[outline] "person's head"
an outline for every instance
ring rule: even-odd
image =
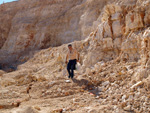
[[[71,44],[68,45],[69,50],[72,50],[73,49]]]

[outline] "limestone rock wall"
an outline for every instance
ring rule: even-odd
[[[77,1],[67,0],[59,1],[55,0],[51,1],[45,0],[44,2],[39,0],[37,1],[26,1],[20,0],[20,1],[8,4],[1,5],[1,15],[6,14],[6,18],[1,18],[2,22],[1,31],[3,31],[1,34],[1,51],[0,49],[1,57],[1,62],[5,62],[18,61],[24,54],[28,55],[30,51],[56,46],[76,40],[84,39],[88,37],[89,38],[87,42],[85,42],[90,44],[85,48],[86,52],[83,56],[84,62],[90,61],[92,62],[86,65],[90,65],[89,66],[94,64],[98,61],[104,60],[107,61],[118,58],[122,58],[120,60],[137,61],[141,58],[141,45],[144,31],[149,25],[149,2],[147,1],[141,2],[140,0],[120,1],[116,1],[112,4],[111,1],[104,1],[84,0]],[[6,24],[7,18],[11,21]],[[12,10],[13,6],[17,6],[17,7]],[[101,54],[100,57],[96,55]],[[8,8],[9,4],[11,7]]]
[[[140,59],[141,53],[140,55],[142,41],[145,36],[144,32],[148,27],[149,26],[148,22],[149,6],[150,3],[145,1],[145,4],[140,4],[140,1],[132,1],[132,5],[130,1],[123,2],[120,1],[115,4],[110,4],[105,6],[101,15],[101,23],[97,28],[97,29],[93,34],[91,42],[91,48],[99,48],[99,52],[100,50],[101,52],[102,59],[108,59],[104,57],[106,53],[109,54],[108,58],[111,59],[115,59],[119,57],[123,60],[133,61],[137,61]]]
[[[50,0],[52,1],[46,0],[29,0],[23,1],[25,0],[18,0],[20,1],[6,4],[2,4],[0,7],[1,11],[0,16],[1,14],[1,20],[0,25],[1,23],[0,32],[0,40],[1,56],[3,55],[5,57],[4,62],[5,59],[9,60],[12,59],[13,61],[19,56],[21,56],[25,54],[28,54],[30,51],[40,49],[57,46],[74,41],[75,40],[81,40],[86,38],[97,26],[100,22],[98,18],[101,12],[101,10],[105,5],[107,3],[114,0],[103,0],[105,1],[97,0],[98,1],[90,0]],[[7,58],[6,57],[6,56],[10,56],[11,54],[11,58]]]
[[[56,7],[60,1],[58,2],[51,3],[50,7],[48,7],[43,4],[41,9],[43,12],[39,14],[44,16],[39,17],[35,12],[35,17],[23,9],[12,13],[12,25],[9,33],[8,38],[5,37],[3,41],[5,42],[1,50],[4,51],[0,55],[0,60],[4,61],[5,60],[12,65],[11,60],[18,61],[23,64],[18,65],[16,71],[8,68],[6,71],[0,71],[0,109],[2,113],[13,112],[13,113],[20,112],[39,112],[43,113],[56,112],[75,112],[80,113],[92,112],[97,113],[102,112],[113,113],[111,112],[120,113],[126,112],[145,113],[150,112],[150,33],[149,14],[150,0],[117,0],[113,3],[105,5],[103,9],[99,10],[101,6],[100,3],[104,3],[100,0],[90,0],[66,2],[68,3],[66,7],[64,1],[61,1],[63,5],[67,10],[63,15],[55,13],[59,8],[55,11],[50,13],[51,10],[46,11],[45,7],[49,9]],[[69,36],[75,40],[74,35],[68,35],[73,31],[79,31],[80,37],[85,38],[84,40],[70,42],[73,46],[80,54],[80,69],[75,71],[75,79],[69,80],[66,68],[65,59],[67,51],[68,51],[67,44],[63,44],[57,47],[50,47],[46,49],[38,50],[37,49],[46,47],[50,45],[55,46],[60,43],[68,43],[64,40]],[[26,5],[28,4],[28,11],[33,12],[40,9],[38,9],[42,0],[36,2],[27,0]],[[49,30],[52,30],[53,37],[51,43],[47,40],[44,42],[40,42],[49,36]],[[52,21],[46,21],[42,18],[47,16],[47,20],[52,19]],[[22,7],[24,0],[20,0],[19,3]],[[45,16],[49,13],[53,15]],[[42,39],[40,33],[43,33]],[[71,5],[75,3],[75,7]],[[47,34],[45,37],[45,29]],[[6,34],[6,32],[2,32],[2,34]],[[26,51],[27,55],[23,55]],[[69,5],[70,10],[67,9]],[[94,14],[95,11],[99,13]],[[66,38],[60,37],[58,36],[63,36]],[[58,43],[55,45],[55,41]]]

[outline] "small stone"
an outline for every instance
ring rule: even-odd
[[[94,96],[93,92],[92,94],[91,92],[90,95]]]
[[[127,105],[129,106],[124,107],[124,110],[127,111],[131,111],[131,105]]]
[[[67,111],[64,107],[63,110],[63,112],[66,112]]]
[[[123,95],[122,98],[122,100],[125,100],[126,99],[126,95]]]
[[[87,112],[90,113],[96,113],[98,112],[94,109],[91,109]]]
[[[80,99],[73,98],[73,103],[81,102],[80,101]]]
[[[138,98],[140,97],[140,92],[135,93],[135,96],[133,97]]]
[[[95,99],[99,99],[101,97],[97,96],[96,95]]]
[[[63,111],[63,109],[56,109],[58,110],[53,110],[53,112],[51,113],[62,113]]]
[[[143,83],[144,82],[140,81],[138,82],[131,87],[131,89],[135,89],[134,88],[139,86],[143,84]]]
[[[132,100],[133,100],[133,95],[129,95],[129,99]]]
[[[112,107],[115,109],[113,110],[117,109],[117,106]]]
[[[121,107],[124,108],[127,104],[128,103],[125,102],[121,103]]]
[[[65,92],[65,96],[68,96],[69,94],[69,92]]]
[[[3,109],[4,107],[0,105],[0,109]]]
[[[65,80],[66,83],[70,83],[72,81],[68,80]]]
[[[41,110],[40,107],[37,106],[33,107],[39,111]]]
[[[105,82],[104,83],[103,81],[102,86],[106,86],[110,84],[110,82],[108,81]]]
[[[57,91],[60,92],[62,91],[61,88],[58,88]]]

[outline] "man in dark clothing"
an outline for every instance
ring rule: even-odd
[[[78,54],[77,50],[73,49],[72,45],[70,44],[69,43],[68,48],[69,50],[67,56],[66,56],[67,70],[69,74],[68,78],[71,78],[69,77],[73,78],[74,76],[74,72],[76,64],[79,60],[79,52]],[[69,58],[69,63],[68,61]]]

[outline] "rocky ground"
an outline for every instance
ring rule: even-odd
[[[87,112],[92,113],[99,113],[103,112],[110,113],[110,112],[119,113],[129,112],[136,113],[150,113],[150,78],[148,74],[149,70],[147,66],[142,66],[140,62],[129,62],[118,59],[113,60],[104,62],[105,61],[100,61],[96,63],[93,67],[85,68],[85,70],[83,65],[79,68],[82,70],[75,71],[75,79],[68,79],[67,74],[64,69],[65,65],[63,61],[63,52],[67,50],[67,45],[62,45],[61,47],[55,48],[50,48],[36,53],[34,57],[24,64],[20,65],[16,71],[8,73],[1,71],[1,89],[0,94],[1,100],[0,105],[2,113],[21,113],[55,113],[68,112],[83,113]],[[84,48],[80,53],[85,52]],[[62,52],[62,56],[60,56],[59,52]],[[75,42],[76,44],[81,42]]]
[[[19,80],[15,85],[11,85],[6,87],[1,87],[0,95],[1,99],[0,101],[1,113],[6,113],[11,111],[11,113],[52,113],[62,113],[60,112],[68,113],[72,112],[73,113],[86,113],[84,112],[93,113],[99,113],[104,112],[108,113],[112,112],[117,113],[124,113],[128,112],[137,113],[150,113],[150,94],[149,90],[150,86],[150,77],[142,81],[136,82],[135,78],[131,75],[137,71],[137,67],[139,67],[138,63],[134,62],[130,63],[121,63],[109,62],[107,63],[99,63],[99,70],[94,69],[86,74],[81,75],[76,72],[75,78],[71,80],[59,73],[54,76],[53,79],[47,79],[49,80],[43,79],[35,80],[31,79],[29,83],[19,84]]]
[[[17,45],[16,42],[24,40],[26,42],[26,38],[20,37],[16,39],[14,38],[8,38],[1,50],[0,62],[3,70],[0,70],[0,113],[150,113],[150,39],[150,20],[149,16],[150,12],[150,0],[123,0],[111,2],[109,4],[104,2],[105,6],[98,7],[93,0],[82,1],[78,2],[74,2],[75,8],[71,9],[71,11],[77,11],[83,6],[88,6],[87,3],[91,3],[90,8],[96,7],[96,12],[99,8],[103,8],[98,16],[96,16],[99,21],[96,27],[92,27],[92,33],[89,29],[89,34],[84,40],[74,41],[71,43],[76,50],[80,53],[80,64],[75,72],[75,79],[68,79],[66,69],[65,59],[67,51],[67,44],[63,44],[59,46],[45,49],[38,48],[29,50],[30,46],[26,46],[28,50],[27,54],[14,53],[4,54],[4,50],[14,51],[17,47],[19,52],[24,51],[24,45],[21,44]],[[95,22],[95,19],[91,19],[87,16],[91,17],[90,9],[86,9],[85,18],[79,18],[82,20],[87,18],[91,20],[86,22],[86,24],[82,21],[81,23],[86,26],[90,22]],[[7,48],[10,42],[14,43],[13,48]],[[54,0],[55,6],[58,3],[62,5],[64,1],[61,3]],[[28,40],[31,45],[36,40]],[[67,6],[73,7],[70,1]],[[68,18],[69,12],[63,18]],[[33,38],[40,40],[38,36]],[[6,57],[7,62],[3,61]],[[9,59],[11,55],[12,59],[10,61]],[[19,34],[23,32],[15,32]],[[81,30],[86,31],[86,28]],[[20,0],[19,4],[23,2]],[[34,7],[38,5],[39,1]],[[48,43],[44,43],[45,46]],[[86,7],[82,13],[85,11]]]

